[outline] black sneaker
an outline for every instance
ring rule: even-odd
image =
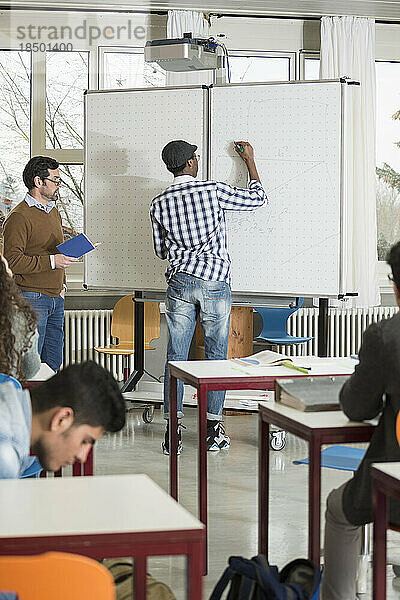
[[[230,444],[230,437],[226,434],[223,422],[215,420],[207,420],[207,451],[217,451],[223,449],[229,448]]]
[[[165,434],[164,441],[162,444],[162,451],[164,455],[169,455],[169,421],[167,421],[166,429]],[[177,433],[178,435],[178,439],[177,454],[180,455],[182,448],[182,439],[181,430],[186,428],[184,425],[179,422],[178,423]]]

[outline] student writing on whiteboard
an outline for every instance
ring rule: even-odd
[[[174,176],[173,184],[153,200],[150,209],[155,252],[158,257],[170,261],[165,275],[168,283],[166,295],[166,317],[169,335],[164,383],[164,417],[168,421],[162,450],[165,454],[169,454],[169,384],[168,361],[187,360],[190,345],[198,316],[204,333],[205,359],[226,359],[228,342],[231,301],[230,278],[231,265],[226,243],[225,210],[253,210],[263,205],[266,199],[255,164],[253,148],[248,142],[235,142],[236,152],[247,166],[250,180],[247,188],[238,188],[220,182],[196,180],[199,157],[196,153],[197,147],[182,140],[173,140],[162,149],[162,158],[167,168]],[[223,391],[208,392],[207,405],[207,450],[214,451],[229,447],[230,439],[226,433],[221,419],[225,395]],[[178,419],[183,418],[183,383],[178,381]],[[181,425],[178,429],[178,453],[182,450]]]

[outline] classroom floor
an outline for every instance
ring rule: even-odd
[[[209,532],[209,573],[204,579],[204,599],[208,599],[214,586],[227,564],[228,557],[235,554],[250,557],[257,554],[257,458],[258,414],[236,415],[224,417],[226,428],[233,442],[229,451],[208,454]],[[281,567],[294,558],[306,556],[307,546],[307,465],[292,465],[293,460],[307,456],[307,443],[288,434],[285,450],[272,453],[270,482],[272,498],[270,514],[271,522],[271,542],[270,562]],[[168,457],[162,455],[161,448],[165,427],[160,411],[156,410],[153,424],[143,424],[141,410],[135,409],[128,412],[128,423],[123,432],[106,436],[96,445],[95,458],[95,474],[146,473],[163,488],[168,490]],[[186,407],[184,423],[187,429],[183,431],[183,451],[179,458],[180,480],[180,501],[188,510],[197,515],[197,461],[196,457],[197,423],[197,410]],[[185,599],[185,562],[183,557],[157,557],[149,560],[148,571],[156,578],[168,584],[179,600]],[[323,507],[329,491],[349,478],[349,473],[323,468]],[[400,534],[388,532],[388,556],[400,565]],[[388,567],[388,599],[398,598],[400,591],[400,579],[394,578],[392,568]],[[370,592],[360,597],[368,600],[373,597]]]

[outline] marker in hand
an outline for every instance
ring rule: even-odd
[[[238,142],[234,141],[235,147],[241,152],[245,151],[244,150],[242,145]]]

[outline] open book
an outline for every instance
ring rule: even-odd
[[[339,393],[344,383],[350,376],[326,376],[317,378],[307,377],[292,379],[277,379],[275,383],[275,401],[299,410],[308,412],[315,411],[339,410]]]
[[[285,363],[290,363],[293,361],[289,356],[268,350],[266,350],[246,357],[240,358],[236,358],[230,359],[233,361],[243,365],[254,366],[277,366],[281,365]]]

